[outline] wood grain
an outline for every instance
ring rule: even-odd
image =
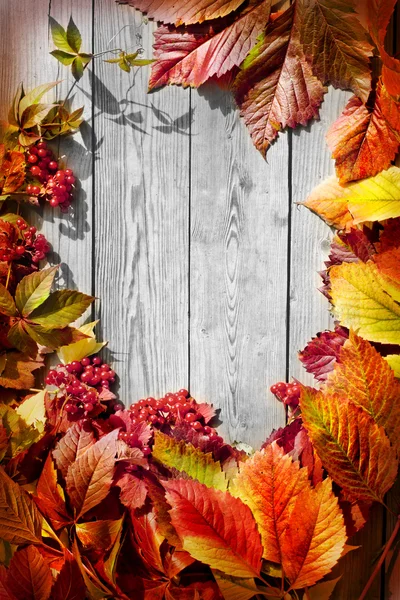
[[[274,428],[284,424],[284,411],[270,393],[269,386],[285,377],[288,216],[288,151],[287,134],[283,134],[270,151],[266,163],[254,147],[229,94],[206,85],[201,91],[192,93],[194,116],[192,131],[191,231],[190,256],[190,387],[195,397],[202,401],[211,401],[221,410],[222,430],[230,441],[240,440],[257,447]]]
[[[129,74],[99,60],[94,73],[95,129],[98,146],[95,174],[95,263],[94,280],[95,294],[102,299],[97,315],[102,318],[102,338],[110,340],[110,349],[119,377],[121,398],[128,404],[144,396],[159,395],[188,386],[188,244],[190,92],[174,87],[150,96],[146,96],[148,69]],[[97,0],[95,6],[95,48],[97,52],[106,48],[109,40],[124,28],[111,44],[134,50],[142,44],[146,56],[151,56],[153,24],[143,24],[141,14],[126,6],[117,6],[113,0]]]

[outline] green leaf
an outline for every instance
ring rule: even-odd
[[[16,214],[17,213],[7,213],[0,216],[1,221],[5,221],[10,223],[14,225],[17,225],[17,220],[21,220],[28,227],[28,223],[21,216]]]
[[[71,54],[67,52],[65,52],[61,50],[55,50],[50,52],[51,55],[56,58],[59,62],[65,66],[69,66],[74,60],[76,56],[75,54]]]
[[[40,103],[29,106],[22,115],[21,120],[21,127],[27,129],[41,124],[46,118],[52,109],[56,107],[56,104],[42,104]]]
[[[45,93],[49,91],[53,88],[58,85],[59,81],[56,81],[38,86],[32,90],[26,95],[22,99],[19,104],[19,120],[21,120],[23,114],[26,109],[32,105],[38,104],[41,99]]]
[[[79,30],[73,20],[72,16],[71,16],[68,24],[66,33],[68,45],[72,48],[74,52],[79,53],[82,41],[81,35]]]
[[[23,278],[18,285],[16,289],[15,300],[19,312],[25,317],[29,315],[33,310],[39,306],[49,297],[51,288],[58,266],[57,266],[35,272]]]
[[[53,293],[49,297],[45,302],[31,313],[29,320],[48,329],[62,329],[80,317],[90,305],[95,298],[73,290],[61,290]]]
[[[180,472],[184,472],[192,478],[204,484],[208,487],[224,491],[227,489],[227,481],[225,475],[222,471],[220,462],[214,460],[211,453],[205,453],[191,444],[187,443],[183,440],[178,441],[171,437],[155,430],[154,439],[153,458],[169,468],[174,468]]]
[[[14,126],[19,128],[18,117],[18,112],[19,104],[24,94],[23,84],[21,82],[18,86],[16,93],[14,97],[12,105],[9,112],[8,118],[10,125]]]
[[[82,78],[83,74],[83,69],[84,69],[82,60],[80,57],[76,57],[72,64],[72,74],[74,78],[78,81]]]
[[[49,16],[49,20],[53,42],[56,47],[60,50],[70,53],[74,53],[74,49],[70,45],[67,37],[67,33],[63,27],[53,18]]]
[[[35,357],[38,351],[37,345],[31,338],[27,333],[24,328],[23,324],[20,320],[12,326],[8,333],[8,339],[11,344],[22,352],[27,354],[30,356]]]
[[[17,310],[13,299],[10,293],[4,285],[0,283],[0,313],[9,316],[17,316]]]

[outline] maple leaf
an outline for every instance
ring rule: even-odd
[[[353,403],[362,408],[371,416],[378,425],[384,428],[394,447],[400,451],[400,412],[397,408],[400,402],[400,382],[397,382],[391,369],[385,360],[370,343],[350,331],[350,336],[340,351],[340,359],[335,365],[333,372],[328,377],[325,388],[331,392],[341,394]]]
[[[382,95],[382,85],[378,84],[373,110],[369,110],[356,95],[350,99],[341,116],[330,128],[327,134],[327,141],[333,157],[336,161],[336,172],[341,183],[373,176],[388,168],[395,157],[399,148],[400,140],[385,117],[383,105],[385,101],[389,105],[386,110],[386,114],[394,121],[394,113],[398,115],[400,108],[399,104],[394,110],[395,101],[387,95]]]
[[[148,14],[149,17],[165,23],[175,23],[176,26],[183,24],[187,25],[225,16],[234,11],[243,4],[244,0],[188,0],[151,0],[116,0],[120,4],[128,4],[141,11]]]
[[[64,563],[58,576],[51,590],[51,594],[50,596],[52,600],[82,600],[85,596],[86,590],[84,582],[78,566],[71,552],[64,547]]]
[[[36,381],[32,372],[42,367],[44,363],[42,357],[36,356],[34,359],[20,352],[12,351],[5,354],[5,366],[3,370],[0,374],[0,386],[7,388],[22,390],[31,388]]]
[[[119,430],[115,430],[104,436],[93,445],[88,448],[75,462],[70,465],[66,477],[67,491],[72,504],[76,512],[76,520],[83,514],[101,502],[108,494],[112,481],[115,463],[116,445]]]
[[[180,472],[184,472],[193,479],[195,479],[209,487],[225,491],[227,488],[227,481],[225,475],[222,470],[219,461],[214,461],[211,453],[204,453],[190,444],[186,444],[183,440],[178,442],[169,436],[155,430],[154,437],[154,445],[152,453],[153,458],[169,468],[173,468]]]
[[[385,290],[385,281],[380,274],[375,262],[370,261],[366,263],[346,263],[330,268],[331,294],[334,313],[339,322],[344,326],[358,331],[361,336],[371,341],[393,344],[400,344],[400,306]]]
[[[335,331],[327,331],[320,333],[308,343],[304,350],[299,353],[299,358],[308,372],[313,374],[318,381],[325,381],[328,375],[332,370],[340,355],[340,351],[348,336],[342,328],[336,328]]]
[[[75,526],[77,536],[85,548],[106,551],[112,547],[116,540],[122,527],[123,519],[115,520],[100,520],[92,522],[80,523]]]
[[[335,176],[330,177],[314,189],[307,199],[304,205],[316,213],[329,224],[339,229],[349,228],[353,225],[369,221],[381,221],[400,216],[400,169],[393,166],[387,170],[367,179],[342,186]]]
[[[247,461],[240,466],[240,472],[233,484],[231,490],[232,494],[238,497],[249,506],[256,521],[260,532],[264,550],[263,559],[282,564],[282,557],[281,538],[286,527],[296,497],[308,484],[307,469],[300,469],[299,463],[293,461],[275,441],[264,448],[261,452],[257,452]]]
[[[14,554],[9,567],[7,582],[8,586],[17,598],[27,600],[49,600],[53,580],[50,569],[35,546],[31,545],[19,550]]]
[[[382,502],[385,493],[390,489],[396,477],[398,464],[396,453],[382,427],[378,427],[371,416],[362,409],[339,395],[327,392],[323,393],[303,386],[300,401],[303,422],[322,462],[332,479],[354,500],[377,501]]]
[[[367,34],[359,22],[355,13],[353,0],[301,0],[303,6],[304,18],[300,32],[305,55],[312,63],[314,73],[324,84],[329,83],[340,89],[352,89],[357,96],[363,101],[367,101],[371,87],[371,75],[369,63],[373,48],[367,40]]]
[[[270,12],[271,0],[253,0],[247,8],[232,22],[225,26],[217,23],[200,27],[192,27],[188,32],[162,25],[155,33],[155,41],[154,48],[156,61],[152,68],[149,84],[149,90],[169,83],[198,87],[210,78],[215,77],[219,78],[241,64],[268,22]]]
[[[236,101],[241,109],[241,113],[257,148],[264,154],[272,142],[278,135],[278,131],[286,127],[294,127],[299,124],[305,125],[311,119],[317,116],[325,89],[320,82],[312,73],[311,67],[305,59],[300,41],[300,32],[304,19],[304,10],[301,2],[297,2],[280,16],[269,24],[257,44],[248,55],[234,84]]]
[[[0,468],[0,537],[12,544],[21,544],[32,543],[37,544],[42,542],[41,533],[42,523],[42,519],[34,504],[28,495]]]
[[[53,456],[56,462],[57,467],[65,479],[67,475],[69,467],[85,453],[96,441],[92,431],[86,431],[79,422],[72,424],[64,436],[59,441],[53,451]]]
[[[163,483],[167,491],[166,498],[171,507],[170,513],[172,523],[182,541],[183,548],[196,559],[228,574],[241,577],[253,577],[259,575],[260,571],[262,551],[260,536],[250,509],[238,499],[225,492],[208,488],[204,485],[193,480],[176,480]]]
[[[139,477],[137,477],[132,473],[127,472],[120,478],[116,484],[121,489],[120,500],[123,505],[133,510],[140,508],[144,505],[147,495],[147,487],[145,481]]]

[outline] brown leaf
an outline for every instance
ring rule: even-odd
[[[32,372],[42,367],[44,363],[42,357],[38,355],[34,358],[32,358],[23,353],[15,351],[11,351],[6,354],[6,364],[4,369],[0,376],[0,386],[21,390],[24,389],[28,389],[34,386],[35,380]]]
[[[86,595],[86,588],[79,568],[70,550],[64,549],[65,561],[51,591],[51,600],[82,600]]]
[[[48,600],[50,597],[50,593],[53,581],[50,569],[35,546],[30,545],[16,552],[11,561],[8,573],[7,584],[18,600]]]
[[[41,537],[42,519],[35,505],[30,498],[18,484],[13,481],[0,467],[0,537],[12,544],[41,543]]]
[[[53,456],[56,462],[57,466],[65,479],[66,477],[70,466],[78,459],[95,443],[95,438],[93,432],[85,430],[80,423],[73,423],[66,433],[57,444],[53,452]]]

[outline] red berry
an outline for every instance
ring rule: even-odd
[[[53,160],[48,163],[48,168],[51,170],[56,170],[58,168],[58,164],[57,162]]]
[[[84,404],[84,408],[85,412],[91,412],[93,409],[93,404],[92,404],[89,402],[85,402]]]
[[[91,363],[91,361],[89,357],[86,357],[81,360],[81,364],[86,367],[87,365],[88,367]]]
[[[34,154],[30,154],[28,158],[29,159],[27,159],[30,164],[34,164],[38,162],[38,158]]]
[[[148,446],[143,446],[142,451],[144,455],[145,456],[149,456],[151,453],[151,448]]]
[[[102,363],[102,359],[99,357],[94,357],[92,361],[93,365],[101,365]]]
[[[82,382],[87,383],[89,383],[90,382],[92,378],[92,374],[90,372],[86,371],[81,375],[81,377],[80,378]]]
[[[185,389],[180,389],[178,393],[183,396],[187,397],[189,396],[189,392]]]
[[[46,149],[42,148],[39,148],[37,154],[39,155],[37,156],[43,157],[47,156],[47,152]]]
[[[45,141],[41,141],[35,145],[38,150],[43,148],[47,149],[47,144]]]
[[[76,404],[71,403],[67,403],[65,406],[66,413],[67,412],[71,414],[74,414],[78,412],[78,408],[77,408]]]
[[[15,249],[16,254],[20,256],[22,256],[25,252],[25,248],[22,246],[17,246]]]
[[[200,422],[199,421],[195,421],[191,423],[191,427],[197,431],[203,428],[202,427],[202,426]]]
[[[64,172],[66,176],[71,176],[73,175],[73,171],[70,169],[65,169],[65,171]]]

